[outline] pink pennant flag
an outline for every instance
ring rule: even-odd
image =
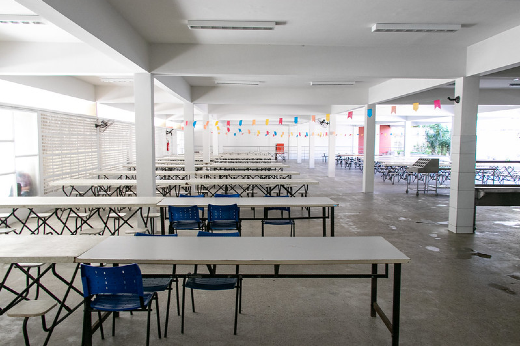
[[[283,118],[279,118],[279,124],[283,124]]]
[[[315,115],[312,115],[311,120],[313,122],[317,121],[316,120]]]
[[[434,109],[438,108],[441,109],[441,101],[439,100],[434,100]]]
[[[391,110],[391,114],[396,114],[396,106],[392,106]]]
[[[230,128],[228,126],[227,131],[228,132],[230,132]]]
[[[227,124],[228,128],[230,125],[230,121],[228,119]]]
[[[189,121],[186,121],[185,124],[185,126],[188,126]]]
[[[353,117],[353,111],[349,111],[348,114],[347,119],[352,119]]]

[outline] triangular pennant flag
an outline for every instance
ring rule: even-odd
[[[413,110],[416,111],[419,109],[419,103],[413,103]]]
[[[204,130],[208,129],[207,128],[207,125],[204,125]]]
[[[283,137],[284,133],[285,132],[282,132],[281,137]]]
[[[228,126],[227,131],[228,132],[230,132],[230,128]]]
[[[279,118],[279,122],[277,123],[282,124],[283,124],[283,118]]]
[[[313,122],[315,122],[315,115],[312,115],[311,120]]]
[[[258,129],[257,133],[257,137],[260,133],[260,132]]]
[[[349,111],[347,117],[347,119],[353,119],[353,111]]]
[[[209,121],[206,121],[205,127],[206,125],[206,128],[209,124]]]
[[[293,136],[293,132],[290,132],[290,136]]]
[[[244,121],[240,120],[239,122],[239,126],[242,126],[242,122]]]
[[[270,124],[269,123],[269,119],[266,119],[265,124],[266,125]]]
[[[266,131],[266,135],[269,135],[269,131]]]
[[[372,110],[373,109],[367,109],[367,115],[369,118],[372,117],[372,113],[373,115]]]
[[[277,136],[277,132],[275,130],[274,132],[274,136]]]
[[[305,137],[308,137],[308,132],[306,132],[305,135]]]
[[[441,109],[441,101],[439,100],[434,100],[434,109],[438,108]]]
[[[330,114],[326,114],[326,121],[329,122],[330,120]]]
[[[183,127],[182,125],[181,130],[184,131],[184,126]]]
[[[185,126],[188,126],[189,121],[185,121]]]
[[[252,125],[256,125],[256,120],[252,120]]]
[[[234,136],[236,136],[236,133],[234,133]]]
[[[239,132],[243,132],[242,131],[239,127],[238,131],[239,129]]]
[[[230,125],[230,121],[228,119],[227,124],[228,128]]]
[[[197,121],[193,121],[193,127],[195,128]]]
[[[298,135],[301,136],[301,132],[298,132]]]
[[[298,122],[298,117],[294,117],[294,123],[297,124]]]
[[[249,128],[248,130],[248,134],[252,133],[251,132]]]
[[[392,106],[391,109],[391,114],[396,114],[396,106]]]
[[[217,121],[215,121],[215,126],[217,126],[219,122]]]

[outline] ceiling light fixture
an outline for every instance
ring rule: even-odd
[[[236,81],[231,80],[227,81],[215,81],[215,84],[218,85],[241,85],[256,86],[261,84],[263,82],[259,81]]]
[[[41,16],[35,15],[22,15],[4,14],[0,14],[0,24],[13,24],[15,25],[20,24],[25,25],[29,25],[33,24],[38,25],[46,24],[46,22]]]
[[[116,77],[102,77],[101,80],[102,82],[107,83],[132,83],[133,81],[133,79],[132,78]]]
[[[318,81],[314,82],[310,82],[310,85],[313,86],[350,86],[355,84],[355,82],[353,81]]]
[[[449,32],[455,32],[461,29],[461,24],[423,24],[391,23],[377,23],[372,26],[372,32],[436,32],[440,33]]]
[[[188,20],[188,27],[193,30],[196,29],[224,30],[274,30],[277,22],[271,21],[234,21],[212,20]]]

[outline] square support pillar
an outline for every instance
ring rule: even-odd
[[[191,103],[184,103],[184,155],[185,171],[195,171],[194,148],[194,129],[193,125],[194,117],[194,105]]]
[[[328,135],[328,159],[329,157],[328,164],[328,177],[335,177],[335,168],[336,160],[335,162],[336,140],[336,114],[330,114],[329,130]]]
[[[473,233],[475,212],[474,205],[475,181],[476,147],[476,127],[478,108],[479,86],[480,77],[476,76],[457,78],[455,88],[455,97],[460,96],[460,103],[455,103],[455,110],[451,150],[452,163],[450,189],[449,218],[449,231],[456,233]]]
[[[147,73],[134,74],[135,113],[136,158],[137,184],[137,195],[140,197],[155,197],[156,191],[155,164],[155,138],[154,115],[154,79],[152,75]]]
[[[364,129],[364,135],[363,142],[364,140],[363,173],[363,177],[362,192],[367,193],[374,193],[374,167],[375,157],[376,129],[376,105],[371,104],[366,106],[365,110]]]
[[[205,163],[209,163],[210,161],[210,135],[209,118],[209,114],[205,113],[203,115],[203,162]]]

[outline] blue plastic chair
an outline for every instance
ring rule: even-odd
[[[180,307],[179,296],[178,279],[176,275],[176,265],[173,265],[172,269],[172,273],[170,277],[163,277],[162,275],[148,274],[143,274],[142,276],[143,286],[144,292],[159,292],[168,291],[167,306],[165,321],[165,327],[164,336],[166,339],[167,336],[169,317],[170,304],[171,300],[172,283],[175,282],[176,284],[176,292],[177,312],[180,317]],[[153,234],[137,232],[133,236],[156,237],[177,237],[177,234],[166,234],[168,235]]]
[[[236,204],[228,205],[216,205],[208,204],[208,217],[206,230],[211,232],[215,231],[228,230],[236,230],[241,233],[240,209]]]
[[[179,197],[198,197],[203,198],[206,196],[203,194],[195,195],[181,194],[180,193]],[[204,218],[204,207],[198,207],[198,208],[201,213],[201,217]]]
[[[236,266],[236,278],[219,278],[211,277],[207,278],[197,277],[197,265],[195,265],[193,277],[189,275],[183,279],[183,295],[182,308],[181,329],[181,333],[184,334],[185,299],[185,291],[188,287],[191,291],[192,312],[195,312],[193,289],[216,291],[236,289],[235,314],[234,325],[234,334],[237,335],[237,323],[238,313],[241,313],[242,289],[242,278],[239,274],[239,265]],[[215,233],[199,231],[197,235],[199,237],[240,237],[240,232],[226,233]],[[214,275],[216,270],[216,265],[212,268],[208,265],[211,275]]]
[[[113,316],[113,322],[112,335],[115,336],[115,316],[114,312],[129,311],[148,311],[146,345],[148,346],[150,337],[150,319],[152,300],[156,301],[157,324],[159,339],[161,338],[159,309],[159,306],[156,292],[144,292],[141,272],[137,264],[133,264],[116,267],[95,267],[83,264],[81,266],[81,278],[83,286],[84,306],[84,323],[91,321],[90,315],[93,311],[97,311],[100,322],[101,320],[101,311],[112,312]],[[102,324],[100,323],[100,330],[102,339],[104,339]]]
[[[275,225],[277,226],[282,225],[291,225],[290,232],[290,237],[295,237],[295,223],[294,219],[291,219],[290,207],[265,207],[264,210],[264,217],[262,220],[262,237],[264,237],[264,225]],[[269,211],[281,211],[281,218],[269,218]],[[265,197],[279,198],[290,197],[288,196],[271,196],[267,195]],[[283,215],[284,211],[288,213],[288,217],[284,219]]]
[[[174,234],[178,230],[203,230],[204,225],[199,216],[199,210],[197,206],[184,207],[168,206],[169,220],[169,233]]]

